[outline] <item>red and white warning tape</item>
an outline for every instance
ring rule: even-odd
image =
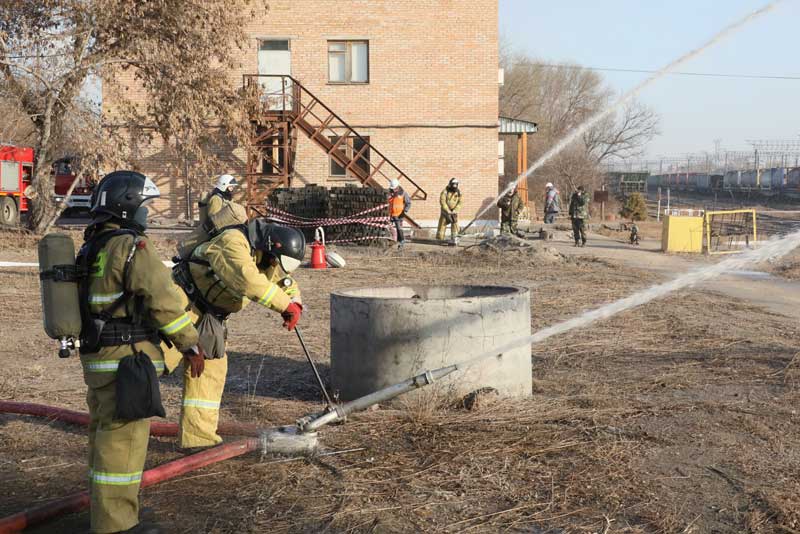
[[[361,241],[376,240],[384,240],[395,241],[395,239],[391,237],[387,236],[368,236],[364,237],[347,239],[326,240],[326,244],[339,244],[357,242]]]
[[[339,218],[325,218],[311,219],[295,215],[276,208],[270,207],[267,208],[267,218],[290,226],[299,227],[338,226],[350,224],[363,224],[369,226],[382,228],[388,226],[389,222],[389,217],[385,215],[379,216],[366,217],[365,215],[386,209],[386,206],[380,205],[352,215]]]
[[[267,207],[267,219],[289,226],[296,227],[326,227],[339,226],[351,224],[359,224],[376,228],[384,229],[389,227],[390,221],[387,215],[369,217],[365,215],[387,209],[385,205],[380,205],[349,216],[338,218],[325,218],[311,219],[298,216],[270,206]],[[377,235],[349,239],[329,240],[328,243],[342,243],[371,240],[384,239],[391,239],[390,237]]]

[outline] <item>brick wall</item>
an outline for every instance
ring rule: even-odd
[[[259,39],[289,39],[291,48],[291,74],[352,126],[428,192],[428,201],[415,201],[412,214],[418,220],[435,220],[438,215],[438,195],[452,175],[460,178],[464,195],[464,216],[472,215],[498,191],[497,160],[498,74],[498,41],[497,0],[270,0],[269,13],[246,28],[252,37],[249,50],[241,57],[241,68],[230,73],[231,84],[240,85],[242,74],[258,73],[257,54]],[[328,84],[328,39],[364,39],[369,41],[369,83],[356,85]],[[168,198],[155,207],[166,215],[175,217],[185,212],[186,195],[182,180],[166,176],[160,146],[141,147],[141,169],[151,174]],[[297,183],[342,184],[329,176],[329,163],[324,153],[301,134],[296,163]],[[127,94],[131,99],[143,98],[134,87]],[[229,169],[219,169],[240,172],[233,160]]]

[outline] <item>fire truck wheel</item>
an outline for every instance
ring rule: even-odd
[[[0,224],[8,226],[15,226],[18,221],[18,212],[16,204],[13,198],[6,196],[0,198]]]

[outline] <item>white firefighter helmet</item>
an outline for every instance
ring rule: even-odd
[[[395,179],[391,179],[389,183],[389,189],[391,189],[393,190],[398,188],[400,184],[398,179],[394,178]]]
[[[549,182],[545,184],[546,189],[552,189],[554,187],[553,183]]]
[[[228,174],[223,174],[218,177],[215,186],[219,191],[226,192],[230,189],[238,185],[237,180],[232,175]]]

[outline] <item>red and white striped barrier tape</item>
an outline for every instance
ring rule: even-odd
[[[355,214],[339,218],[326,218],[310,219],[294,215],[279,209],[267,206],[267,218],[274,221],[295,227],[323,227],[338,226],[350,224],[360,224],[380,228],[386,228],[389,224],[389,216],[381,216],[365,217],[365,215],[387,208],[384,206],[380,205]]]
[[[391,237],[385,236],[368,236],[364,237],[347,239],[326,240],[325,244],[339,244],[355,242],[373,240],[386,240],[395,241],[395,239]]]
[[[360,224],[376,228],[386,229],[390,227],[390,219],[388,215],[366,217],[365,215],[387,209],[386,205],[379,205],[372,208],[347,216],[339,218],[325,218],[311,219],[295,215],[267,205],[267,219],[289,226],[302,228],[340,226],[350,224]],[[375,235],[354,238],[326,240],[326,243],[337,244],[359,242],[373,240],[387,240],[394,241],[394,238],[383,235]]]

